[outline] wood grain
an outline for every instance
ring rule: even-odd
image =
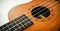
[[[33,20],[34,24],[31,26],[23,30],[24,31],[57,31],[60,26],[60,4],[56,3],[58,4],[54,5],[51,5],[53,6],[49,7],[45,5],[41,5],[41,3],[44,3],[42,2],[46,1],[48,2],[52,0],[34,0],[32,1],[31,2],[20,5],[18,5],[14,7],[9,11],[8,16],[9,20],[11,21],[11,20],[16,18],[21,15],[24,14],[27,16],[29,16],[27,17],[31,19],[32,22]],[[50,9],[50,13],[51,12],[49,17],[44,19],[38,19],[34,18],[31,14],[31,10],[36,7],[38,6],[42,6],[46,7]],[[51,8],[56,6],[57,5],[59,5],[55,8],[51,9]],[[46,2],[46,4],[47,4],[47,3]],[[30,17],[31,17],[32,18],[30,18]],[[45,21],[45,19],[46,19],[46,20]]]

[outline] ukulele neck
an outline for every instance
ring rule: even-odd
[[[23,15],[17,18],[10,22],[9,22],[6,24],[0,27],[0,31],[19,31],[17,30],[21,31],[29,26],[33,24],[33,23],[24,13]]]

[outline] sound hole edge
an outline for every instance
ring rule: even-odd
[[[50,15],[50,10],[46,7],[40,6],[36,6],[38,7],[33,8],[31,12],[32,16],[38,19],[43,19],[39,16],[41,15],[46,18]]]

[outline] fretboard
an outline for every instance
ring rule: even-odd
[[[0,31],[21,31],[26,28],[33,24],[33,23],[24,13],[22,16],[18,17],[12,21],[7,23],[0,27]]]

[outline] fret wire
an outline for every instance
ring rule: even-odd
[[[12,31],[16,29],[14,28],[13,28],[9,30],[11,30]]]
[[[23,23],[25,23],[25,21],[22,23],[20,24],[23,26],[25,25]],[[24,28],[25,28],[26,27],[24,27]]]
[[[18,28],[18,26],[17,24],[14,28],[14,30]],[[10,30],[11,30],[11,29],[10,28]]]
[[[21,27],[23,27],[23,25],[21,23],[22,26],[20,26],[20,31],[21,29],[22,31]],[[19,29],[18,27],[16,30]]]
[[[14,19],[14,21],[9,22],[10,24],[6,26],[6,27],[11,25],[16,22],[17,19]],[[5,27],[1,29],[4,29]],[[11,23],[11,22],[13,22],[13,23]],[[14,21],[16,21],[14,22]],[[21,16],[20,16],[21,17]],[[22,19],[22,18],[21,19]],[[8,24],[8,23],[7,23]]]
[[[12,27],[12,28],[16,26],[17,24],[16,25]],[[24,21],[20,22],[21,23]],[[27,20],[27,19],[26,18],[26,20]],[[10,29],[11,29],[11,28],[10,27]],[[8,28],[8,30],[9,30],[9,29]]]
[[[6,25],[7,24],[3,25],[1,31],[3,29],[4,30],[3,26],[4,28]]]
[[[9,27],[9,25],[0,30],[5,30],[6,27],[10,28]]]
[[[6,30],[10,27],[6,27],[5,30]]]
[[[24,16],[25,18],[23,19],[27,18],[28,21],[28,18]],[[24,27],[24,24],[21,25]],[[26,23],[25,21],[24,23]]]
[[[13,22],[16,23],[17,21]],[[18,20],[19,21],[19,20]]]
[[[20,24],[24,27],[22,28],[25,28],[23,24]],[[16,30],[16,29],[15,28],[15,30]]]
[[[7,25],[6,27],[2,26],[5,27],[1,29],[3,29],[9,26],[10,25],[12,25],[12,23],[8,22],[11,24],[8,25],[7,26],[8,23],[4,25]],[[12,22],[12,21],[11,20],[11,22]]]
[[[21,24],[22,23],[26,20],[29,20],[25,18],[29,18],[24,15],[22,16],[18,19],[17,20],[16,22],[16,20],[15,18],[15,22],[12,23],[6,26],[6,27],[10,27],[8,26],[12,25],[17,22],[18,21],[20,21],[20,24]],[[12,27],[15,29],[14,27],[18,25],[19,25],[19,24],[16,24],[16,25]],[[23,24],[22,24],[23,26],[23,28],[25,28]],[[22,19],[24,21],[19,20]],[[9,28],[8,30],[10,30]],[[22,18],[21,19],[21,17],[22,17]],[[4,26],[4,28],[5,28],[5,27]],[[11,29],[12,29],[12,28],[11,27]],[[6,29],[6,31],[7,31],[7,30]]]
[[[0,30],[5,30],[6,27],[10,28],[7,26],[5,27]]]
[[[15,31],[17,29],[16,27]],[[21,24],[20,23],[20,25],[21,25]],[[18,25],[18,27],[19,27],[19,26]]]
[[[25,22],[26,24],[24,24],[25,27],[25,25],[28,26],[27,24],[30,24],[30,22],[27,23],[26,22],[28,21]]]
[[[25,24],[24,25],[22,25],[24,27]],[[26,23],[26,22],[25,22]],[[27,25],[28,26],[28,25]],[[16,30],[17,30],[17,29]]]
[[[16,25],[12,27],[13,29],[15,26],[18,25],[17,23]],[[11,28],[7,29],[10,30]],[[20,24],[20,23],[19,23]]]
[[[5,27],[4,28],[8,27],[14,23],[10,23],[12,24],[8,25]]]
[[[28,24],[24,22],[25,24],[24,25],[22,24],[20,25],[23,25],[15,30],[16,31],[17,29],[21,29],[22,31],[22,27],[25,28],[24,26]]]
[[[3,28],[1,30],[9,26],[11,23],[9,22],[9,23],[5,24],[5,27],[4,27],[4,25],[2,26]],[[7,24],[9,24],[8,26]],[[12,21],[11,21],[12,22]],[[7,25],[7,26],[6,25]]]

